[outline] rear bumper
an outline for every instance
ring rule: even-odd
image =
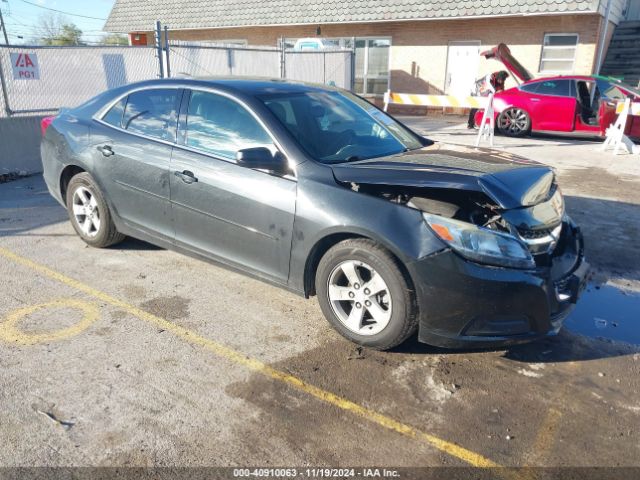
[[[421,315],[419,323],[419,341],[446,348],[481,348],[502,346],[527,342],[558,333],[564,320],[572,310],[588,280],[590,267],[584,258],[582,236],[577,227],[569,222],[565,224],[563,236],[547,266],[528,271],[482,265],[465,260],[449,249],[409,265],[410,271],[415,281]]]
[[[43,166],[43,177],[50,193],[61,205],[66,207],[65,200],[62,198],[60,190],[60,179],[62,170],[64,166],[62,163],[57,160],[56,152],[54,144],[48,139],[46,137],[42,141],[40,149]]]

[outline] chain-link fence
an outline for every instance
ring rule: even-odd
[[[29,115],[52,113],[62,107],[74,107],[105,90],[133,82],[157,77],[160,71],[157,51],[154,47],[96,46],[68,47],[17,46],[0,46],[0,70],[3,93],[0,97],[0,116]],[[290,79],[322,84],[329,84],[348,89],[352,89],[353,77],[353,52],[349,50],[336,50],[300,52],[267,47],[260,48],[229,45],[189,44],[174,43],[170,45],[168,56],[172,76],[246,76]],[[19,67],[25,67],[28,76],[21,76]],[[29,77],[36,70],[37,78]],[[36,65],[36,69],[30,68],[29,63]]]
[[[16,115],[39,114],[53,112],[62,107],[71,107],[76,106],[105,90],[136,81],[153,78],[158,74],[158,64],[154,49],[150,47],[67,47],[1,46],[0,51],[0,70],[3,76],[3,91],[0,115]],[[20,78],[21,67],[28,72],[37,72],[37,78]]]
[[[172,75],[209,76],[228,76],[232,75],[280,78],[323,84],[329,84],[348,89],[352,89],[352,74],[353,51],[345,49],[314,51],[296,51],[265,47],[256,48],[229,45],[224,46],[199,43],[195,45],[182,42],[174,42],[170,48],[170,61]]]
[[[352,50],[327,50],[325,51],[285,51],[284,56],[284,77],[288,79],[317,83],[334,85],[346,89],[352,89],[353,86],[352,81],[353,72],[352,68],[353,54]]]
[[[194,76],[254,76],[280,78],[280,72],[281,52],[275,48],[257,48],[233,46],[208,46],[177,44],[171,44],[169,53],[171,76],[183,75]]]

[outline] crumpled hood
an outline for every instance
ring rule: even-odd
[[[503,209],[509,209],[532,206],[546,199],[554,179],[554,173],[550,167],[507,153],[488,149],[467,147],[436,142],[432,145],[424,148],[392,156],[332,165],[334,176],[340,182],[361,184],[469,190],[485,193]]]

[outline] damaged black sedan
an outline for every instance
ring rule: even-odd
[[[378,349],[392,349],[417,331],[419,340],[433,345],[456,348],[495,346],[527,341],[557,332],[583,289],[588,272],[580,231],[565,212],[563,198],[551,168],[522,158],[495,151],[435,143],[420,136],[363,99],[337,88],[255,79],[182,79],[148,81],[111,90],[76,108],[44,120],[42,150],[45,179],[52,195],[67,208],[74,230],[89,246],[108,247],[130,236],[231,267],[308,297],[317,295],[323,313],[336,330],[355,343]]]

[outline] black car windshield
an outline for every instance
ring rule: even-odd
[[[305,151],[320,163],[339,163],[380,157],[420,148],[425,145],[421,138],[372,105],[356,96],[346,92],[328,91],[308,91],[310,92],[276,94],[260,97],[261,100],[294,137]]]

